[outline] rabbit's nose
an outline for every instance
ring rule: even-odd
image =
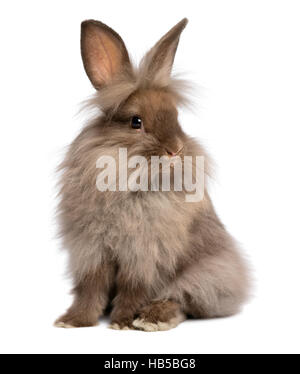
[[[176,156],[177,152],[169,151],[171,150],[166,149],[167,154],[172,157]]]
[[[183,144],[180,142],[179,141],[173,149],[169,148],[171,147],[165,148],[167,154],[171,157],[173,157],[179,154],[180,154],[180,153],[183,149]],[[176,149],[176,151],[173,150]]]
[[[182,146],[181,148],[180,148],[175,152],[168,149],[166,149],[166,153],[170,156],[168,157],[174,157],[178,155],[179,155],[183,148]]]

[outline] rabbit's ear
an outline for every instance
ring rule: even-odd
[[[116,32],[106,25],[101,22],[93,20],[83,21],[81,25],[81,51],[84,67],[89,78],[95,88],[99,89],[108,84],[113,78],[124,70],[131,68],[129,56],[125,45],[121,37]]]
[[[149,80],[157,81],[157,83],[163,84],[168,81],[170,77],[175,55],[181,34],[189,21],[185,18],[176,25],[156,43],[154,47],[147,53],[142,62],[142,66],[143,72]]]

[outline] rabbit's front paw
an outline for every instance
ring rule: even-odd
[[[110,328],[116,330],[127,330],[134,329],[133,322],[133,318],[129,317],[122,317],[124,318],[117,319],[113,319],[109,327]]]
[[[109,327],[110,328],[116,330],[127,330],[134,329],[133,324],[134,316],[132,315],[124,315],[124,313],[115,313],[113,312],[111,316],[111,323]]]
[[[181,322],[185,319],[185,315],[181,312],[178,304],[172,301],[166,300],[161,301],[156,301],[149,305],[143,308],[138,318],[133,321],[133,326],[137,329],[142,330],[147,332],[164,331],[174,328]]]
[[[61,317],[57,320],[55,321],[54,325],[55,327],[64,328],[73,328],[86,327],[90,327],[98,325],[98,320],[94,318],[89,318],[89,316],[83,314],[79,314],[67,313]]]

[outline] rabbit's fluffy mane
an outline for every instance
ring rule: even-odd
[[[191,85],[187,80],[183,79],[178,76],[168,77],[162,73],[153,80],[147,76],[147,71],[145,67],[145,60],[143,60],[138,68],[133,69],[120,75],[100,90],[95,93],[92,97],[83,103],[83,108],[87,109],[96,107],[102,111],[109,111],[113,113],[117,111],[121,104],[125,102],[133,93],[139,90],[148,89],[162,90],[171,94],[175,100],[177,106],[186,106],[190,105],[189,94],[191,90]]]

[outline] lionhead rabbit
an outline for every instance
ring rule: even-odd
[[[94,326],[105,311],[111,310],[111,327],[117,329],[138,329],[146,331],[166,330],[175,327],[188,316],[196,318],[206,318],[227,316],[237,313],[247,296],[248,286],[247,269],[235,242],[218,218],[205,188],[202,200],[191,202],[186,199],[187,189],[176,190],[171,186],[169,191],[137,190],[120,189],[101,191],[96,187],[100,169],[96,161],[102,156],[117,156],[121,148],[127,150],[127,156],[143,156],[149,164],[153,156],[178,157],[181,161],[186,156],[205,156],[203,148],[194,140],[185,134],[178,123],[177,109],[183,97],[180,86],[170,75],[180,36],[188,21],[183,19],[155,44],[143,59],[138,69],[133,67],[123,40],[116,32],[101,22],[90,20],[82,23],[81,36],[81,49],[84,66],[88,76],[97,91],[93,103],[101,108],[101,115],[86,126],[71,145],[61,166],[62,175],[60,195],[59,216],[63,244],[69,254],[69,270],[74,282],[74,302],[68,311],[55,322],[57,327],[75,327]],[[117,171],[122,167],[117,159],[116,166]]]

